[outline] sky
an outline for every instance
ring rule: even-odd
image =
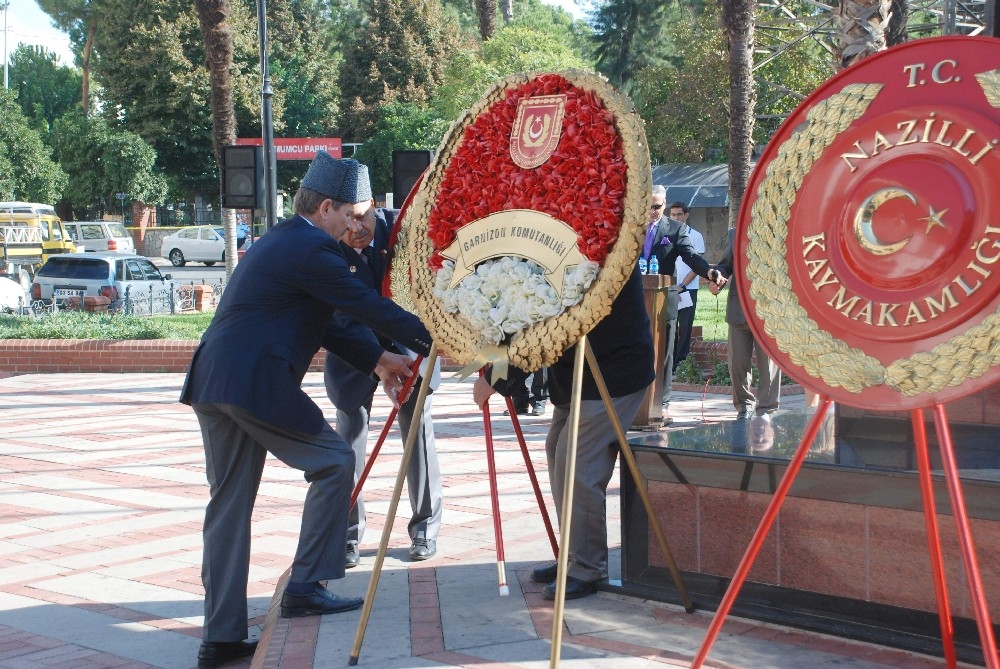
[[[59,56],[62,63],[70,65],[74,62],[68,36],[54,27],[48,15],[43,12],[35,0],[11,0],[6,21],[6,43],[7,53],[13,52],[20,42],[42,45]],[[543,0],[548,4],[562,7],[577,18],[584,18],[583,2],[579,0]]]

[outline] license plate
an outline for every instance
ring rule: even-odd
[[[54,291],[54,297],[57,298],[83,297],[85,293],[85,289],[72,289],[56,288]]]

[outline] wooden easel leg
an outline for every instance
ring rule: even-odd
[[[619,420],[596,359],[589,345],[586,350],[586,354],[590,369],[600,393],[610,420],[616,433],[623,458],[627,465],[636,484],[636,489],[644,506],[651,527],[664,555],[685,609],[689,613],[694,612],[694,606],[688,595],[675,560],[670,550],[660,524],[645,487],[645,483],[639,470],[625,433]]]
[[[915,453],[918,465],[918,475],[922,498],[930,561],[938,609],[944,653],[948,669],[956,669],[957,663],[954,642],[954,634],[947,589],[931,474],[931,470],[926,433],[922,409],[916,409],[911,412],[911,419],[914,437]]]
[[[999,669],[1000,665],[991,619],[985,596],[967,512],[949,427],[944,406],[936,403],[933,408],[935,421],[935,426],[942,458],[942,463],[947,484],[954,518],[957,527],[964,568],[968,578],[982,650],[988,669]]]
[[[747,577],[769,531],[820,428],[832,401],[828,396],[821,396],[818,408],[809,423],[800,443],[791,460],[745,552],[707,631],[701,646],[691,665],[691,669],[699,669],[706,659],[712,645],[720,632],[726,617]]]
[[[350,666],[357,665],[368,621],[370,617],[376,592],[400,497],[402,488],[415,445],[416,439],[421,427],[420,422],[429,389],[431,374],[427,373],[422,379],[414,412],[414,419],[407,436],[393,493],[387,513],[379,548],[365,597],[363,607],[349,661]],[[437,346],[433,342],[428,357],[428,370],[432,369],[437,359]]]
[[[550,661],[550,669],[557,669],[560,662],[564,612],[570,534],[575,476],[583,376],[587,336],[583,335],[576,345],[569,415],[567,423],[568,428],[564,486],[560,519],[560,549],[557,561],[557,574],[553,616]]]
[[[506,404],[525,464],[526,470],[528,474],[550,543],[554,557],[558,558],[558,545],[553,528],[536,475],[522,430],[514,406],[512,398],[506,397]]]
[[[496,469],[494,455],[492,428],[489,411],[489,403],[485,402],[482,408],[489,482],[496,549],[499,592],[500,596],[509,596],[509,588],[506,580],[505,565],[505,559],[496,475]]]

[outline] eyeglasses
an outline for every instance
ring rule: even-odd
[[[651,210],[659,210],[663,208],[665,206],[662,204],[653,204],[655,205],[651,205]]]

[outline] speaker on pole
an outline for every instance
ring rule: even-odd
[[[222,207],[238,209],[263,209],[265,205],[264,168],[263,147],[250,145],[227,145],[222,147],[222,181],[223,185],[222,198]]]
[[[433,152],[429,150],[394,150],[392,155],[393,161],[393,198],[396,203],[402,204],[420,176],[429,165],[433,156]]]

